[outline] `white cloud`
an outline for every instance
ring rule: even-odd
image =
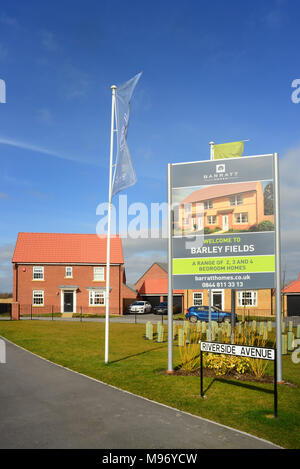
[[[53,120],[51,112],[46,108],[42,108],[37,111],[37,116],[39,120],[40,121],[45,124],[50,125],[53,123]]]
[[[8,52],[6,47],[2,44],[0,42],[0,60],[4,60],[7,56]]]
[[[65,155],[63,155],[59,153],[30,143],[18,141],[18,140],[0,137],[0,144],[6,145],[26,150],[28,150],[54,157],[55,157],[66,160],[75,161],[83,163],[90,164],[98,166],[102,166],[100,163],[92,162],[87,161],[89,160],[85,160]]]
[[[24,142],[18,141],[14,139],[9,139],[1,137],[0,138],[0,144],[8,145],[11,146],[19,148],[49,155],[61,158],[67,159],[67,158],[53,151],[44,148],[39,146]]]
[[[3,12],[0,18],[0,22],[5,25],[10,26],[18,27],[18,22],[16,18],[12,17],[9,16],[4,13]]]
[[[14,248],[14,244],[5,244],[0,247],[0,292],[12,292],[12,268],[11,261],[13,254]]]
[[[81,70],[70,64],[68,64],[63,67],[61,71],[63,80],[62,91],[65,98],[69,100],[78,99],[86,97],[90,88],[91,82],[89,75],[85,72]]]
[[[42,46],[47,50],[51,52],[56,51],[57,51],[58,47],[59,47],[57,42],[54,36],[54,34],[49,31],[45,30],[42,30],[40,33]]]
[[[160,238],[148,238],[144,238],[134,239],[130,238],[124,239],[122,241],[124,253],[126,274],[127,283],[135,283],[142,274],[155,262],[167,262],[167,240]]]

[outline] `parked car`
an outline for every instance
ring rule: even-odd
[[[149,313],[151,312],[152,307],[150,303],[146,301],[136,301],[130,305],[128,309],[129,313],[136,313],[140,314]]]
[[[187,311],[185,316],[190,322],[194,323],[198,321],[209,321],[209,306],[191,306]],[[231,313],[223,311],[219,308],[215,306],[211,306],[211,320],[219,322],[231,322]],[[235,323],[239,319],[235,313]]]
[[[168,314],[168,303],[166,302],[161,302],[156,306],[154,306],[153,311],[154,314],[160,314],[160,315],[164,314]],[[173,305],[173,314],[179,312],[179,308],[178,305]]]

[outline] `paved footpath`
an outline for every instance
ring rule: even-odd
[[[214,423],[147,400],[104,384],[46,361],[6,341],[6,363],[0,365],[0,448],[44,448],[137,449],[178,449],[189,448],[193,449],[238,448],[252,449],[265,448],[276,448],[271,443]]]

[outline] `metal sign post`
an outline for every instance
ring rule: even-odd
[[[172,199],[172,194],[171,171],[171,164],[168,164],[167,182],[168,186],[168,368],[167,373],[174,373],[173,366],[173,288],[172,265],[172,224],[173,220]]]
[[[279,192],[279,174],[278,153],[274,153],[274,191],[275,213],[275,232],[276,274],[276,279],[275,283],[276,287],[276,332],[277,368],[277,378],[278,382],[282,382],[282,364],[281,335],[282,337],[281,328],[281,260],[280,237],[280,215]]]
[[[252,346],[231,344],[210,342],[206,342],[200,341],[200,394],[201,398],[205,398],[203,387],[203,352],[211,353],[222,354],[241,357],[246,357],[256,359],[261,359],[265,360],[274,361],[274,417],[277,418],[278,414],[277,380],[277,352],[276,348],[256,347]]]

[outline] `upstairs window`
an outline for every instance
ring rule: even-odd
[[[44,267],[42,266],[34,266],[33,269],[33,280],[44,280]]]
[[[104,281],[104,267],[94,267],[94,281]]]
[[[213,208],[213,201],[211,200],[206,200],[208,201],[204,201],[204,209],[209,209]]]
[[[236,194],[238,195],[231,196],[230,199],[230,204],[231,206],[235,206],[242,205],[243,203],[243,199],[241,194]]]
[[[67,278],[71,278],[73,277],[73,273],[72,268],[71,266],[66,266],[65,271],[65,277]]]

